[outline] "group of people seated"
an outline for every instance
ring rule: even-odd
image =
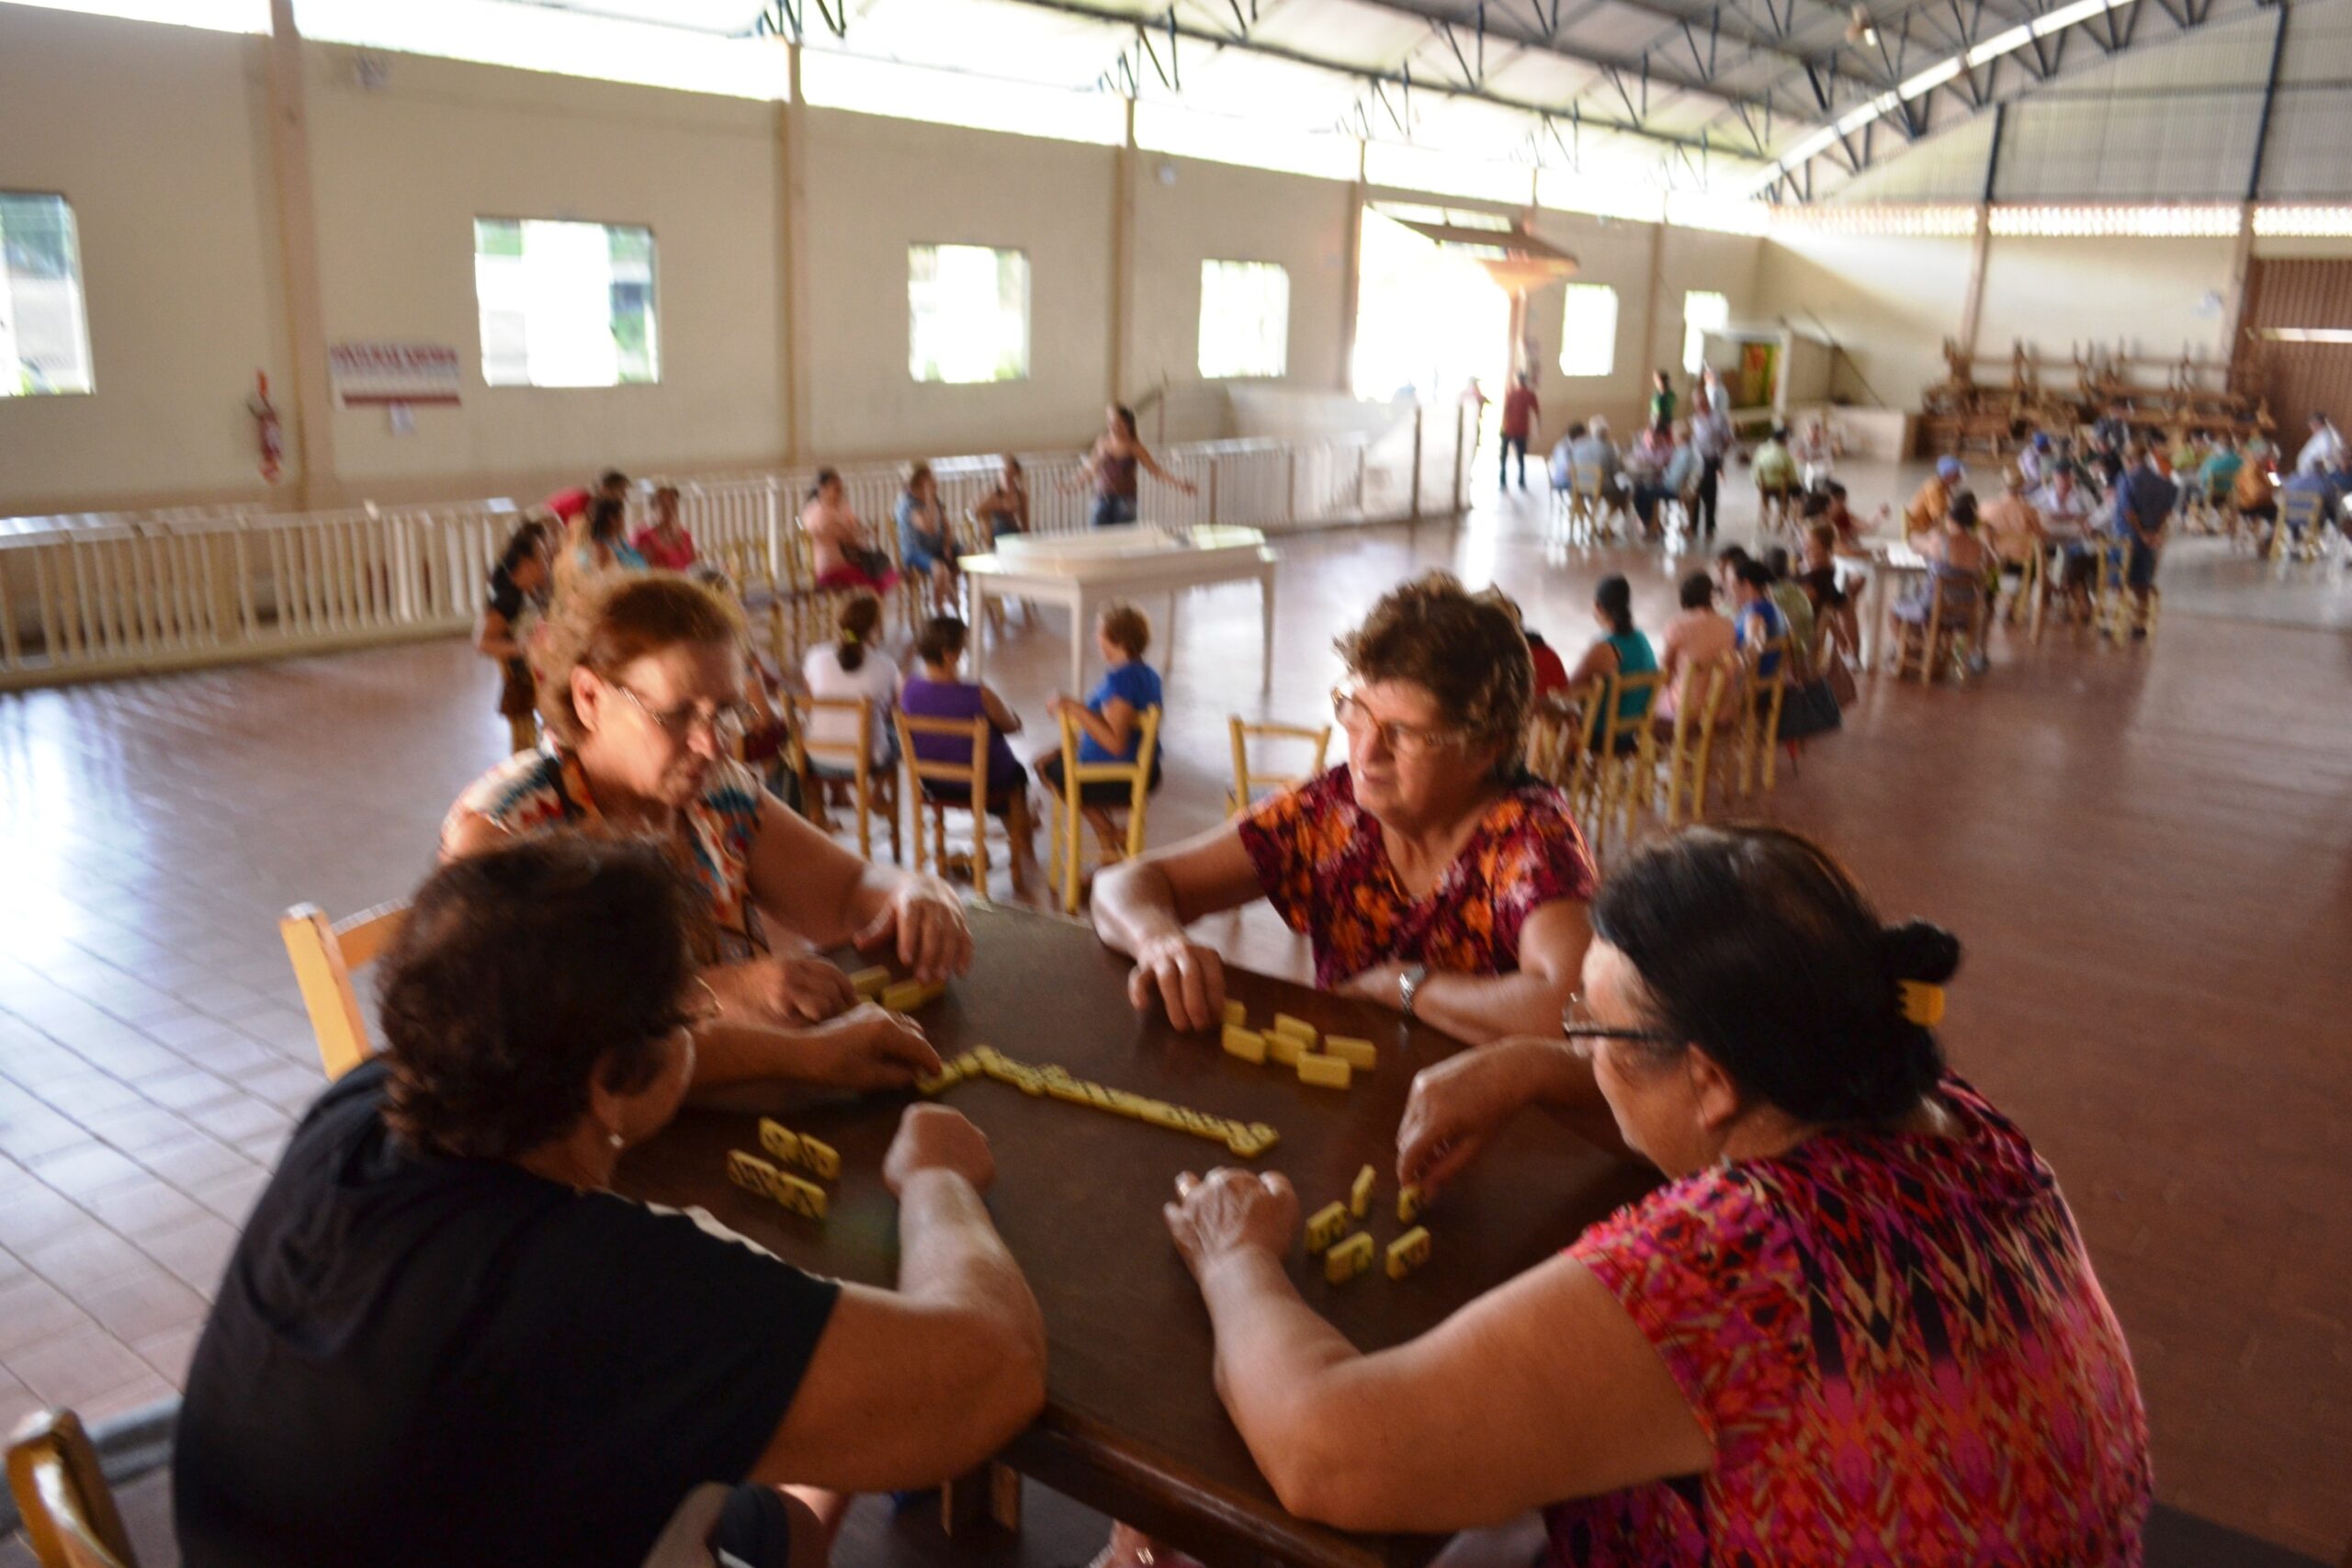
[[[1690,829],[1634,852],[1603,882],[1562,794],[1524,769],[1534,660],[1509,604],[1435,572],[1392,588],[1339,643],[1345,762],[1200,836],[1110,869],[1096,885],[1094,929],[1131,962],[1128,998],[1216,1058],[1227,962],[1192,922],[1262,898],[1311,945],[1315,985],[1444,1032],[1464,1047],[1418,1072],[1395,1139],[1394,1173],[1436,1201],[1531,1107],[1657,1172],[1656,1191],[1577,1235],[1530,1237],[1554,1252],[1392,1348],[1362,1352],[1302,1299],[1284,1264],[1299,1233],[1299,1196],[1278,1167],[1178,1176],[1164,1221],[1215,1326],[1214,1387],[1285,1508],[1351,1531],[1466,1532],[1525,1516],[1556,1565],[1782,1560],[2135,1562],[2150,1499],[2146,1426],[2128,1353],[2055,1178],[2021,1133],[1950,1068],[1935,1033],[1961,947],[1933,926],[1883,923],[1849,874],[1817,846],[1775,829]],[[243,1231],[193,1360],[177,1433],[174,1506],[190,1564],[561,1562],[633,1568],[697,1486],[727,1488],[706,1535],[715,1561],[819,1568],[855,1493],[927,1486],[972,1469],[1036,1416],[1051,1374],[1039,1306],[984,1205],[999,1152],[954,1110],[904,1109],[881,1174],[899,1203],[897,1287],[869,1288],[804,1273],[712,1218],[626,1197],[622,1162],[694,1100],[761,1080],[893,1095],[941,1061],[919,1024],[860,999],[828,951],[885,952],[927,979],[989,962],[946,884],[854,857],[764,792],[731,752],[748,725],[741,615],[723,594],[662,572],[608,575],[558,604],[544,678],[548,739],[464,790],[379,976],[381,1054],[332,1086],[303,1120]],[[1768,569],[1737,561],[1734,639],[1786,629]],[[1641,658],[1622,580],[1596,604],[1621,669]],[[924,684],[955,687],[952,637],[923,646]],[[1141,1565],[1163,1550],[1122,1526],[1106,1558]]]

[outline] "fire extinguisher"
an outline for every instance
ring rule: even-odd
[[[255,422],[260,457],[259,470],[266,482],[275,484],[281,475],[284,453],[283,434],[280,418],[269,397],[268,378],[266,372],[256,372],[256,391],[248,400],[248,409]]]

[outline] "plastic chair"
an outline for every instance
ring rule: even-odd
[[[9,1484],[23,1522],[23,1539],[41,1568],[138,1568],[138,1561],[93,1447],[78,1416],[71,1409],[58,1409],[30,1414],[13,1435],[6,1455]]]
[[[1090,783],[1125,783],[1131,787],[1123,847],[1104,838],[1101,845],[1104,864],[1140,855],[1144,843],[1151,768],[1156,755],[1163,710],[1156,704],[1143,710],[1138,718],[1139,737],[1136,758],[1130,762],[1080,762],[1078,755],[1080,728],[1077,718],[1066,709],[1060,718],[1062,786],[1052,845],[1053,863],[1048,880],[1059,888],[1066,913],[1078,912],[1081,865],[1080,823],[1084,813],[1081,786]]]
[[[873,713],[871,704],[858,698],[794,697],[794,728],[799,739],[803,799],[822,816],[825,784],[847,782],[853,784],[859,853],[862,859],[872,860],[870,817],[877,812],[888,820],[893,863],[902,861],[899,801],[895,773],[876,767],[872,762]],[[855,715],[856,735],[854,742],[819,740],[814,735],[811,718],[822,712]],[[819,774],[815,766],[820,761],[847,771],[847,776]]]
[[[1248,810],[1261,788],[1278,792],[1305,783],[1324,772],[1332,727],[1327,724],[1318,728],[1276,722],[1251,724],[1234,715],[1228,717],[1235,782],[1226,799],[1226,813],[1230,818]],[[1275,774],[1253,771],[1250,759],[1250,741],[1297,741],[1313,746],[1312,764],[1304,774]]]
[[[332,1081],[363,1062],[373,1053],[352,975],[379,956],[398,936],[408,914],[406,899],[379,906],[336,923],[313,903],[290,907],[280,919],[280,929],[319,1046],[323,1068]]]
[[[927,858],[922,817],[927,808],[932,816],[931,863],[944,875],[948,863],[944,821],[950,810],[968,812],[972,822],[972,878],[976,892],[986,897],[989,873],[988,824],[993,801],[989,787],[990,727],[985,715],[964,720],[918,716],[898,711],[895,716],[914,816],[914,861],[917,871],[925,869]],[[1018,897],[1028,896],[1024,857],[1019,851],[1030,829],[1025,788],[1012,789],[1008,825],[1013,890]],[[915,745],[919,735],[956,739],[968,747],[967,760],[956,763],[922,759]],[[926,781],[959,785],[966,791],[961,800],[934,795],[925,787]]]

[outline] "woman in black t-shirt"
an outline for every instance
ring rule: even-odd
[[[485,600],[476,632],[477,649],[499,663],[503,674],[497,712],[509,722],[511,750],[528,750],[537,744],[536,694],[528,662],[525,622],[526,612],[545,610],[550,576],[548,556],[553,536],[547,521],[534,517],[520,525],[507,540],[499,560],[488,572]]]
[[[731,1487],[710,1544],[760,1567],[820,1565],[849,1491],[924,1486],[976,1466],[1029,1420],[1043,1402],[1043,1335],[1035,1303],[980,1203],[993,1169],[986,1140],[961,1117],[936,1105],[910,1109],[883,1170],[900,1204],[901,1281],[896,1293],[818,1279],[785,1264],[703,1213],[642,1206],[608,1190],[623,1151],[656,1134],[678,1110],[694,1075],[692,927],[703,902],[655,848],[556,832],[443,866],[422,888],[384,968],[379,1018],[386,1053],[333,1085],[300,1126],[234,1252],[192,1364],[176,1439],[175,1508],[183,1559],[191,1568],[556,1563],[636,1568],[691,1490],[713,1481]]]

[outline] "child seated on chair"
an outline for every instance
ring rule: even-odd
[[[1102,682],[1083,705],[1068,695],[1056,695],[1047,709],[1057,723],[1067,712],[1081,729],[1078,758],[1080,764],[1134,762],[1140,745],[1140,719],[1145,709],[1162,704],[1162,683],[1159,673],[1142,661],[1151,636],[1148,617],[1131,604],[1114,604],[1102,612],[1096,633],[1098,648],[1108,668]],[[1117,840],[1110,812],[1129,803],[1132,792],[1125,783],[1105,781],[1083,784],[1079,801],[1086,818],[1105,845]],[[1065,795],[1062,756],[1057,749],[1035,759],[1036,774],[1058,798]],[[1157,748],[1150,761],[1148,788],[1156,793],[1162,780],[1161,752]]]
[[[879,598],[869,589],[854,591],[839,612],[837,639],[811,646],[804,657],[801,673],[806,689],[817,699],[862,702],[868,707],[868,773],[888,773],[898,764],[898,741],[891,714],[899,685],[899,670],[879,639],[882,613]],[[836,754],[809,757],[809,771],[819,784],[819,799],[808,803],[813,819],[820,819],[827,796],[845,800],[855,777],[854,764]],[[809,713],[805,740],[817,745],[854,748],[858,726],[854,713],[822,708]]]
[[[1022,731],[1022,720],[990,687],[961,679],[960,667],[969,636],[964,621],[953,615],[935,615],[926,622],[915,644],[922,672],[907,677],[898,697],[900,710],[910,717],[966,721],[985,716],[989,725],[987,785],[990,813],[1004,818],[1023,881],[1034,867],[1034,821],[1027,795],[1028,771],[1012,751],[1006,737]],[[951,735],[918,734],[913,737],[916,758],[925,762],[964,764],[969,761],[969,745]],[[969,786],[937,778],[925,778],[920,785],[924,797],[968,806]]]

